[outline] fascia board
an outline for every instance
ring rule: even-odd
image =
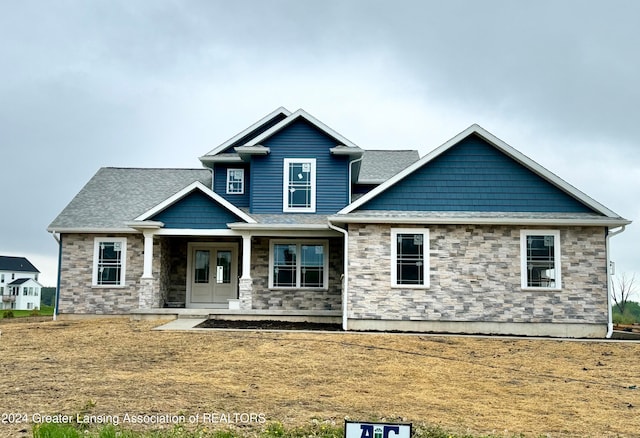
[[[253,222],[255,223],[234,223],[228,224],[229,228],[233,229],[244,230],[284,230],[282,231],[291,230],[324,230],[328,229],[328,224],[262,224]]]
[[[250,223],[255,223],[256,221],[251,217],[235,206],[211,190],[199,181],[196,181],[178,192],[144,213],[133,220],[138,221],[144,221],[172,205],[195,190],[199,190],[206,195],[242,219]]]
[[[215,148],[208,152],[205,156],[215,155],[223,151],[233,143],[270,120],[274,117],[280,114],[284,114],[286,116],[290,116],[291,112],[284,107],[280,107],[275,110],[255,123],[250,126]],[[203,157],[199,158],[202,160]]]
[[[327,134],[334,138],[346,146],[357,148],[358,146],[320,121],[303,110],[299,109],[280,122],[269,129],[246,144],[246,146],[253,146],[258,144],[268,138],[288,125],[300,117],[305,119]]]
[[[137,231],[127,227],[120,228],[116,227],[108,227],[104,228],[90,227],[82,228],[84,227],[48,227],[47,230],[49,233],[58,234],[68,234],[72,233],[77,234],[84,234],[88,233],[93,234],[116,233],[137,233]]]
[[[536,225],[543,225],[548,226],[552,225],[575,226],[603,226],[616,227],[630,224],[631,221],[623,219],[605,219],[601,220],[585,219],[571,219],[533,218],[529,219],[523,218],[479,218],[439,217],[435,218],[412,216],[396,218],[391,217],[385,218],[370,216],[341,216],[335,215],[328,218],[329,222],[334,223],[364,223],[368,224],[377,223],[418,224],[451,225],[525,225],[529,226]]]

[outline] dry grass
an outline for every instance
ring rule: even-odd
[[[640,384],[640,344],[543,340],[352,334],[247,332],[231,331],[171,332],[150,330],[159,322],[131,322],[127,320],[94,320],[90,321],[44,322],[0,324],[0,412],[57,413],[75,414],[81,411],[109,415],[140,414],[265,413],[268,420],[280,421],[286,426],[302,425],[313,419],[342,421],[346,416],[357,420],[392,419],[439,425],[448,430],[510,436],[514,434],[564,436],[640,436],[640,389],[628,388]],[[30,431],[30,425],[0,425],[0,436],[14,436],[21,429]]]

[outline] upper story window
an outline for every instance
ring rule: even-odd
[[[315,212],[316,206],[316,159],[284,159],[283,184],[283,212]]]
[[[93,276],[93,286],[125,286],[126,252],[126,238],[95,238],[94,245]]]
[[[244,169],[233,169],[229,168],[231,169],[227,169],[227,173],[226,194],[244,194]]]
[[[391,228],[391,272],[392,286],[397,287],[420,288],[429,288],[429,229],[411,228],[405,229],[395,228]]]
[[[521,286],[525,289],[561,289],[560,245],[560,233],[556,230],[521,230]]]

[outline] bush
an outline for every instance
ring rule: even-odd
[[[3,312],[3,318],[14,318],[14,312],[11,310],[7,310]]]

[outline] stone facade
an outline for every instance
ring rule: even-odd
[[[105,234],[101,235],[87,234],[65,234],[61,236],[62,254],[62,266],[60,274],[60,296],[58,306],[59,314],[125,314],[139,307],[141,301],[140,290],[142,289],[141,278],[143,271],[143,256],[144,242],[141,234]],[[94,237],[125,237],[127,246],[126,259],[125,285],[121,287],[92,286],[94,247]],[[147,280],[144,289],[148,292],[141,298],[145,305],[155,305],[159,300],[159,285],[158,278],[160,270],[160,257],[155,257],[153,264],[154,280]],[[160,254],[160,242],[154,241],[154,253]]]
[[[252,308],[262,310],[341,310],[342,302],[342,286],[341,279],[343,271],[343,244],[341,238],[319,239],[329,241],[329,275],[328,288],[324,290],[316,289],[269,289],[269,248],[270,238],[254,237],[252,241],[251,268],[252,266],[251,276],[253,281],[252,302]]]
[[[601,227],[555,227],[560,231],[561,251],[562,291],[523,290],[521,286],[521,269],[520,232],[525,227],[505,226],[441,225],[428,226],[430,237],[430,287],[422,289],[391,287],[391,258],[390,225],[349,225],[349,305],[348,318],[373,320],[523,323],[562,323],[607,324],[607,286],[605,230]],[[404,224],[397,228],[408,228]]]

